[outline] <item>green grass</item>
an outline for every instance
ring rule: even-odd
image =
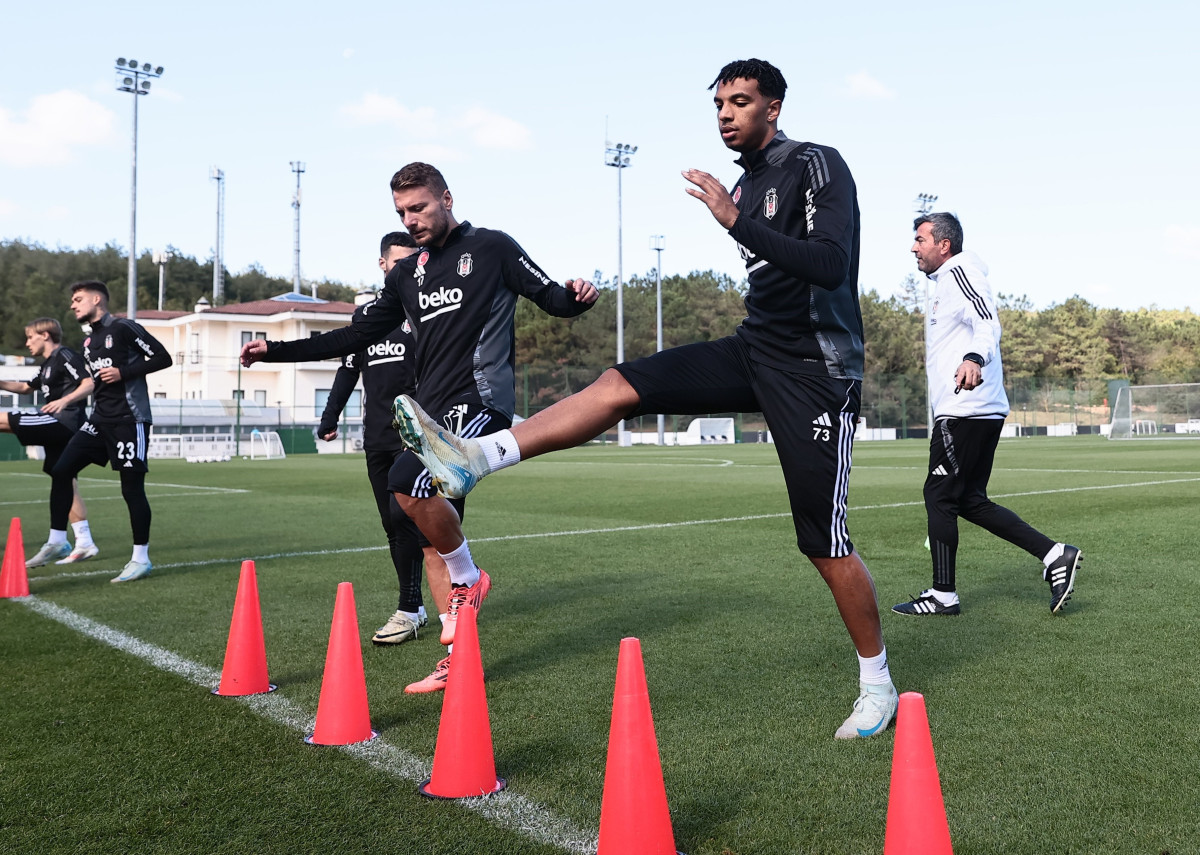
[[[796,552],[781,474],[770,446],[678,449],[579,448],[486,479],[469,501],[466,528],[476,557],[496,582],[479,624],[497,769],[517,794],[588,834],[598,827],[618,643],[626,635],[641,639],[677,847],[691,855],[881,852],[884,838],[892,736],[846,744],[831,739],[857,691],[854,652],[819,575]],[[962,618],[930,620],[882,617],[897,687],[924,693],[956,853],[1184,853],[1200,839],[1194,795],[1200,788],[1199,689],[1193,658],[1200,604],[1193,576],[1200,475],[1200,443],[1115,443],[1085,437],[1004,441],[992,482],[992,495],[1054,538],[1078,544],[1087,555],[1073,601],[1052,618],[1038,561],[964,523],[959,565]],[[420,798],[413,783],[343,750],[306,746],[296,729],[48,619],[20,602],[0,601],[0,848],[15,852],[279,852],[548,853],[562,851],[462,806]],[[360,457],[294,456],[285,461],[196,465],[153,461],[151,486],[155,575],[134,585],[107,584],[128,558],[128,520],[111,472],[91,468],[82,484],[102,556],[79,567],[30,570],[33,596],[214,670],[221,668],[241,557],[256,557],[270,672],[279,698],[315,715],[337,582],[352,581],[363,640],[394,608],[395,584]],[[858,445],[851,494],[851,534],[875,576],[883,608],[929,585],[921,491],[926,450],[918,441]],[[431,760],[441,698],[404,696],[403,685],[426,674],[442,652],[434,632],[398,649],[363,648],[372,719],[386,745]],[[48,482],[32,462],[0,463],[0,523],[21,516],[28,555],[45,537]]]

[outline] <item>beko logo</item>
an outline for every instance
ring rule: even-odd
[[[437,291],[427,295],[423,293],[419,293],[419,305],[422,310],[441,307],[461,303],[464,294],[460,288],[448,288],[442,287]]]

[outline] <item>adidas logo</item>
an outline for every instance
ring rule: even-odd
[[[504,460],[507,453],[506,448],[502,446],[497,444],[496,449],[500,461]]]
[[[828,412],[823,412],[820,416],[812,421],[812,424],[827,427],[831,427],[832,425]]]
[[[934,469],[933,469],[931,474],[936,475],[944,476],[949,474],[943,465],[939,465]]]

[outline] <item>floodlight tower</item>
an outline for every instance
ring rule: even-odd
[[[291,204],[295,211],[294,233],[294,259],[293,292],[298,294],[301,290],[300,243],[300,214],[301,198],[300,177],[306,170],[305,163],[293,160],[290,164],[291,169],[296,175],[296,190]]]
[[[623,272],[623,234],[622,211],[622,174],[624,169],[630,166],[632,155],[636,153],[638,146],[619,143],[614,145],[606,141],[605,164],[617,169],[618,183],[618,271],[616,317],[617,363],[624,362]],[[624,437],[624,419],[618,422],[618,443],[622,444]]]
[[[210,172],[210,179],[217,183],[216,240],[214,258],[213,285],[213,305],[217,306],[223,303],[224,278],[223,273],[223,251],[225,180],[224,171],[213,165]]]
[[[656,352],[661,352],[663,348],[663,321],[662,298],[662,253],[665,248],[665,235],[651,235],[650,240],[650,249],[657,253],[656,274],[656,302],[657,306],[656,319]],[[658,439],[657,444],[662,447],[664,443],[664,415],[660,413],[657,418]]]
[[[145,63],[140,66],[135,59],[117,58],[115,68],[118,73],[117,90],[130,93],[134,96],[133,102],[132,165],[131,200],[131,227],[128,268],[127,303],[127,317],[135,320],[137,303],[136,240],[137,163],[138,119],[138,96],[149,94],[152,79],[160,78],[164,70],[161,66],[154,67],[149,63]]]
[[[932,212],[938,198],[937,194],[919,193],[914,203],[914,210],[922,217]],[[927,411],[927,425],[932,437],[933,423],[932,392],[926,375]],[[926,323],[927,325],[931,307],[930,302],[929,279],[927,275],[924,280],[924,308]],[[926,364],[928,364],[929,352],[928,336],[926,333],[925,347]]]

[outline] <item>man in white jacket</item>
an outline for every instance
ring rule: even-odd
[[[1000,348],[1001,329],[985,265],[973,252],[962,251],[963,233],[958,219],[951,213],[933,213],[916,218],[913,250],[919,269],[935,282],[933,298],[926,322],[926,363],[934,420],[931,432],[929,470],[924,487],[934,586],[908,602],[893,606],[893,612],[906,615],[959,615],[960,606],[955,584],[959,516],[1038,557],[1044,565],[1043,579],[1051,585],[1050,612],[1059,612],[1070,597],[1083,554],[1077,547],[1054,541],[987,497],[987,489],[999,436],[1010,407],[1004,388]]]

